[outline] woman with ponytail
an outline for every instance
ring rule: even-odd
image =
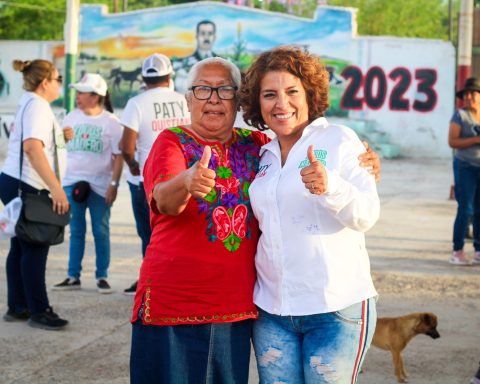
[[[64,127],[73,127],[74,137],[68,144],[68,166],[63,185],[71,206],[69,257],[67,278],[53,287],[53,290],[67,290],[80,289],[80,278],[85,247],[86,223],[85,218],[87,207],[90,213],[96,256],[96,270],[97,290],[101,293],[111,293],[112,290],[107,281],[108,270],[110,259],[110,234],[109,229],[110,209],[117,196],[117,191],[122,170],[123,160],[118,146],[123,130],[118,119],[113,113],[105,80],[98,74],[86,73],[79,82],[69,86],[76,90],[76,100],[77,108],[66,116],[63,123]]]
[[[23,193],[49,194],[53,201],[53,210],[59,213],[66,213],[70,207],[60,181],[66,167],[65,138],[71,138],[71,130],[62,131],[49,104],[59,97],[62,79],[57,70],[51,62],[44,60],[22,61],[16,59],[13,63],[13,69],[22,73],[25,93],[21,98],[17,110],[14,127],[10,136],[7,155],[0,177],[0,198],[5,205],[18,196],[19,184]],[[57,331],[67,325],[68,321],[60,318],[50,306],[46,290],[45,275],[49,246],[37,245],[20,240],[16,236],[11,238],[10,248],[6,263],[6,270],[8,293],[8,309],[3,318],[6,322],[27,321],[33,327]],[[57,156],[58,162],[54,161]]]

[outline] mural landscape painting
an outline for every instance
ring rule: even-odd
[[[143,58],[155,52],[162,53],[170,57],[174,65],[176,76],[175,82],[177,90],[184,92],[181,78],[186,76],[197,49],[201,43],[198,33],[198,24],[206,21],[214,25],[210,43],[213,55],[227,58],[233,62],[242,70],[247,69],[258,53],[266,49],[283,44],[296,44],[322,56],[331,76],[332,90],[331,113],[342,115],[339,106],[339,96],[346,83],[340,77],[341,71],[348,65],[352,50],[352,35],[353,15],[351,10],[323,8],[319,9],[314,20],[215,3],[205,2],[138,11],[121,14],[108,14],[104,6],[82,6],[81,11],[80,42],[80,52],[77,64],[77,73],[79,78],[84,72],[97,72],[106,78],[112,91],[113,100],[115,107],[123,107],[128,99],[139,91],[142,83],[140,69]],[[64,66],[64,48],[61,44],[54,51],[55,62],[60,67]]]

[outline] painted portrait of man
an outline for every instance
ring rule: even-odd
[[[198,22],[196,28],[196,50],[190,55],[182,58],[172,59],[173,66],[175,71],[175,88],[177,92],[184,93],[187,91],[185,84],[188,72],[193,65],[204,58],[214,57],[219,56],[212,50],[216,39],[216,27],[215,23],[209,20],[203,20]]]

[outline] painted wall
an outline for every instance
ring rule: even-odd
[[[188,4],[109,15],[105,7],[86,5],[81,7],[80,40],[80,55],[77,66],[78,78],[85,72],[97,72],[106,78],[112,91],[114,104],[118,108],[122,108],[130,97],[138,92],[141,83],[140,68],[142,60],[151,53],[158,52],[171,57],[176,73],[175,84],[178,91],[185,91],[185,77],[190,67],[199,59],[198,48],[203,48],[211,54],[229,58],[242,69],[246,69],[261,51],[283,44],[297,44],[321,56],[330,73],[331,108],[328,113],[332,118],[357,126],[366,126],[371,131],[381,134],[391,142],[400,145],[402,154],[410,156],[450,156],[446,140],[448,122],[453,111],[454,93],[454,49],[450,43],[435,40],[357,37],[355,13],[354,9],[320,6],[312,20],[215,2],[197,2]],[[64,66],[64,49],[62,43],[49,47],[52,59],[60,69]],[[10,84],[10,99],[18,100],[16,89],[20,88],[7,73]],[[206,19],[215,25],[204,25],[198,27],[200,31],[198,38],[196,33],[197,23]],[[0,93],[0,106],[5,99]],[[3,58],[3,42],[0,46]]]
[[[417,157],[428,156],[451,156],[451,150],[447,145],[448,125],[454,110],[454,97],[455,51],[451,44],[435,40],[382,37],[367,37],[357,39],[357,57],[351,67],[342,73],[349,85],[343,92],[341,104],[349,110],[349,119],[363,119],[373,122],[379,131],[387,133],[391,142],[400,145],[402,155]]]
[[[62,43],[58,41],[39,42],[37,41],[0,41],[0,160],[4,157],[7,149],[9,133],[13,125],[14,115],[17,103],[24,91],[22,88],[22,74],[13,70],[12,65],[12,61],[16,59],[25,60],[31,60],[39,58],[52,60],[54,48]]]
[[[0,112],[9,111],[14,109],[23,91],[22,86],[22,74],[13,70],[12,65],[12,61],[16,59],[23,60],[44,59],[53,60],[55,47],[63,43],[59,41],[46,41],[42,42],[36,41],[26,41],[0,40]]]

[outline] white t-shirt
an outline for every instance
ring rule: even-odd
[[[98,115],[94,116],[87,115],[79,109],[75,109],[64,118],[63,127],[71,126],[74,131],[74,138],[67,143],[68,157],[68,165],[66,174],[62,185],[69,186],[79,181],[87,181],[94,192],[105,197],[109,185],[112,177],[113,165],[112,155],[116,155],[120,154],[119,145],[122,135],[123,129],[115,115],[105,110]]]
[[[293,146],[282,168],[279,141],[275,139],[262,147],[259,169],[249,191],[252,207],[262,232],[257,248],[256,259],[257,280],[254,291],[254,302],[261,308],[272,314],[300,316],[336,311],[377,295],[370,273],[369,257],[365,245],[364,232],[373,226],[379,217],[380,206],[374,178],[368,171],[360,167],[358,156],[366,150],[355,133],[347,127],[329,124],[325,118],[318,118],[303,130],[302,136]],[[319,195],[311,194],[302,181],[300,170],[308,165],[307,148],[313,144],[316,158],[324,164],[328,180],[326,193]]]
[[[165,129],[182,125],[190,124],[190,115],[184,95],[164,87],[157,87],[148,90],[130,99],[127,104],[122,114],[121,123],[124,126],[129,128],[138,133],[136,146],[140,168],[140,174],[143,175],[143,167],[153,144],[159,134]],[[143,176],[141,176],[141,181],[143,181]]]
[[[59,175],[61,179],[65,173],[66,165],[66,151],[63,133],[47,100],[33,92],[26,92],[21,98],[17,107],[15,122],[10,135],[7,155],[2,172],[10,176],[19,179],[20,142],[23,128],[23,141],[30,139],[39,139],[43,144],[43,149],[48,162],[55,173],[54,144],[53,129],[55,134],[59,167]],[[27,156],[24,154],[23,158],[22,173],[21,180],[26,183],[39,190],[48,189],[48,186],[32,167]]]

